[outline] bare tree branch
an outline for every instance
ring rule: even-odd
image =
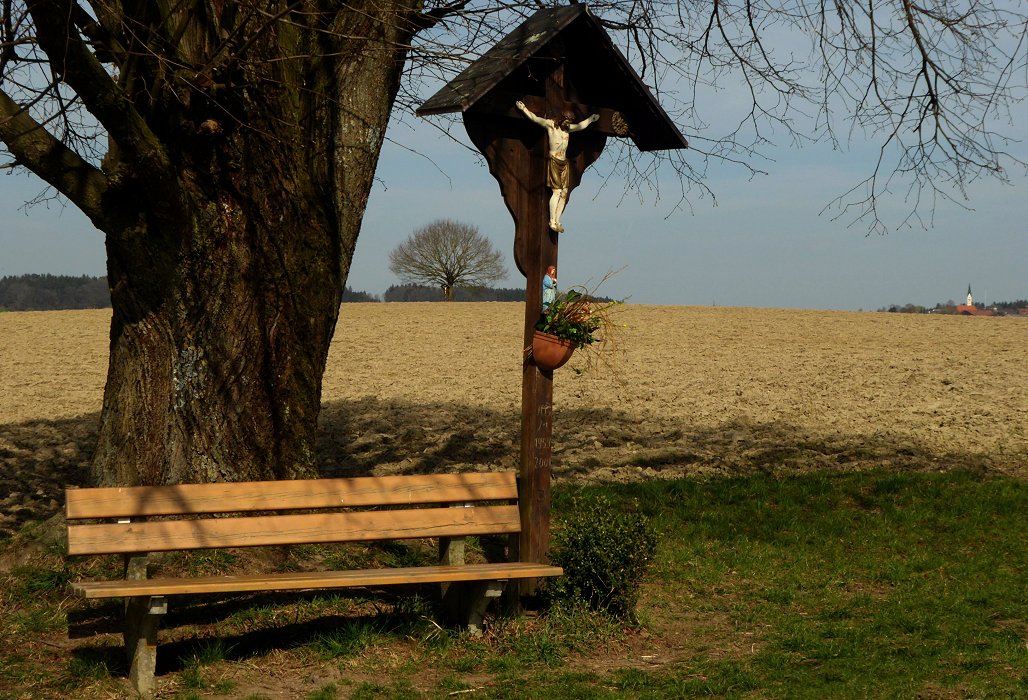
[[[101,204],[102,197],[107,188],[107,179],[101,172],[89,164],[37,122],[4,91],[0,89],[0,141],[9,144],[8,148],[19,163],[52,185],[99,225],[104,216]]]
[[[864,0],[855,3],[836,0],[719,0],[710,4],[675,0],[594,0],[589,6],[694,145],[688,153],[670,153],[655,161],[624,148],[600,162],[609,181],[627,181],[629,193],[671,203],[671,211],[688,205],[689,196],[712,194],[705,182],[710,165],[742,166],[751,176],[768,170],[764,163],[771,145],[828,142],[838,149],[870,140],[883,147],[871,174],[830,205],[850,223],[865,222],[870,231],[887,229],[878,201],[900,195],[921,209],[905,222],[930,220],[927,208],[941,198],[964,203],[968,185],[984,175],[1004,179],[1009,168],[1020,165],[1000,127],[1011,106],[1026,96],[1026,10],[997,0]],[[256,81],[271,86],[282,80],[273,65],[257,66],[248,56],[256,46],[314,25],[331,36],[333,14],[368,12],[355,3],[336,4],[302,0],[270,4],[181,2],[166,12],[92,0],[88,11],[71,0],[3,0],[0,82],[15,81],[14,66],[47,66],[38,46],[45,48],[64,84],[38,97],[68,116],[83,104],[101,123],[129,160],[162,164],[167,138],[149,115],[132,114],[131,101],[148,109],[181,101],[183,110],[199,101],[218,109],[241,129],[259,129],[234,107],[233,96]],[[563,4],[557,0],[427,0],[419,4],[385,1],[416,35],[412,45],[381,47],[404,51],[404,78],[395,99],[394,119],[405,120],[419,102],[538,8]],[[51,131],[82,155],[106,145],[69,120]],[[322,47],[299,47],[275,60],[282,62],[310,61],[332,42]],[[107,61],[123,87],[120,94],[103,65]],[[23,8],[30,7],[37,26],[27,26]],[[24,107],[30,103],[12,88],[7,93]],[[23,79],[23,92],[39,91]]]
[[[170,188],[173,180],[169,157],[163,145],[86,44],[77,36],[72,19],[74,12],[72,4],[66,0],[30,0],[26,5],[35,22],[40,45],[50,58],[50,64],[55,73],[72,87],[83,102],[128,157],[143,166],[156,186]]]

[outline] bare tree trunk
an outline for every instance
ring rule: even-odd
[[[282,173],[265,168],[260,178],[249,177],[245,191],[225,192],[215,201],[197,202],[192,209],[198,213],[172,254],[158,235],[108,237],[109,272],[114,310],[110,360],[99,439],[93,466],[97,482],[115,484],[148,484],[293,477],[312,473],[321,378],[341,296],[340,237],[332,222],[330,202],[318,202],[309,183],[291,183],[298,197],[290,202]]]
[[[177,168],[178,204],[156,209],[140,205],[139,189],[146,186],[146,174],[134,172],[113,147],[103,167],[106,172],[122,169],[129,175],[106,193],[105,210],[119,213],[107,223],[108,270],[114,310],[109,371],[93,473],[96,483],[124,485],[291,478],[313,476],[322,377],[342,294],[411,33],[402,11],[410,3],[380,3],[385,9],[340,12],[333,27],[309,50],[327,55],[302,74],[269,76],[281,85],[237,106],[246,119],[237,124],[205,121],[192,133]]]

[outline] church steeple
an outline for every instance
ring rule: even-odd
[[[969,283],[966,300],[966,306],[974,306],[972,291]]]

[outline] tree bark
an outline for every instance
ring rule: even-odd
[[[315,442],[324,368],[348,271],[413,27],[409,17],[417,1],[372,3],[322,14],[323,23],[305,36],[285,37],[286,29],[253,38],[250,52],[306,57],[284,61],[252,59],[236,71],[242,88],[223,96],[197,79],[188,91],[142,92],[128,70],[118,80],[173,156],[174,184],[164,192],[150,192],[150,173],[140,171],[115,141],[102,165],[110,183],[103,200],[104,221],[113,307],[110,363],[92,475],[103,485],[159,484],[309,477],[315,473]],[[203,37],[184,31],[182,42],[204,53]]]

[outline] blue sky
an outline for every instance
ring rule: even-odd
[[[865,225],[832,220],[835,212],[821,210],[871,173],[874,145],[859,142],[846,152],[819,145],[801,149],[777,148],[769,151],[776,161],[762,164],[769,174],[752,178],[739,167],[714,165],[707,182],[717,199],[692,197],[690,208],[669,215],[674,197],[657,202],[623,194],[623,186],[610,182],[601,190],[604,155],[575,191],[563,219],[567,232],[560,237],[560,284],[598,282],[610,268],[621,270],[602,288],[610,295],[639,303],[869,310],[895,303],[929,304],[963,297],[970,283],[978,300],[1009,300],[1028,297],[1028,180],[1023,172],[1009,172],[1012,184],[981,180],[969,188],[971,212],[951,202],[939,202],[931,228],[903,228],[869,236]],[[473,153],[409,119],[407,124],[394,125],[392,137],[416,146],[423,156],[388,144],[380,162],[380,183],[373,192],[350,278],[351,287],[379,294],[394,281],[387,269],[388,251],[420,225],[441,217],[457,218],[478,226],[510,258],[514,227],[495,182]],[[901,221],[910,207],[900,195],[892,195],[882,202],[885,215],[894,223]],[[524,284],[511,259],[509,287]],[[1028,161],[1028,145],[1020,142],[1010,150]],[[674,196],[674,183],[665,183],[664,190]]]
[[[742,169],[724,164],[711,166],[707,183],[718,199],[695,195],[683,210],[669,214],[674,198],[659,201],[623,195],[623,184],[611,182],[601,189],[607,152],[574,192],[563,221],[568,231],[560,238],[560,285],[597,283],[609,269],[621,270],[599,291],[637,303],[871,310],[894,303],[928,304],[962,298],[970,283],[979,302],[1028,298],[1028,178],[1023,171],[1009,171],[1012,186],[988,179],[973,183],[968,191],[970,211],[948,202],[939,202],[931,229],[905,228],[881,236],[820,213],[827,204],[870,174],[874,145],[858,141],[842,152],[820,145],[799,149],[775,146],[766,153],[774,159],[760,164],[769,174],[751,178]],[[414,116],[393,123],[368,208],[349,279],[349,286],[379,295],[398,280],[388,270],[388,252],[416,228],[439,218],[454,218],[477,226],[507,257],[511,276],[499,286],[522,286],[524,282],[512,262],[513,225],[495,182],[477,156]],[[36,273],[105,275],[103,238],[75,208],[55,202],[23,210],[23,202],[39,193],[42,185],[32,176],[7,174],[0,178],[0,276]],[[901,187],[882,204],[887,217],[897,223],[909,208]],[[1013,115],[1013,134],[1028,138],[1028,106],[1020,105]],[[1008,150],[1028,162],[1025,138]],[[662,188],[673,196],[677,187],[667,174]]]

